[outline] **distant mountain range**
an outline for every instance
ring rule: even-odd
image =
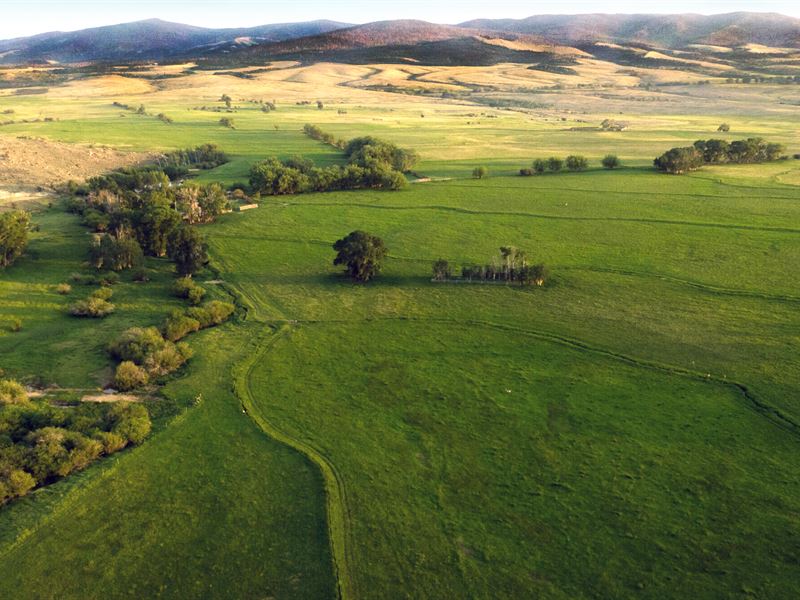
[[[0,64],[39,63],[118,62],[189,59],[204,59],[211,62],[250,62],[288,58],[310,61],[378,62],[403,61],[445,64],[488,64],[501,61],[527,61],[542,50],[541,46],[580,46],[596,42],[645,45],[650,47],[676,49],[700,45],[735,47],[754,44],[776,47],[800,48],[800,20],[772,13],[732,13],[720,15],[557,15],[535,16],[524,19],[475,20],[455,25],[441,25],[409,20],[379,22],[356,26],[329,21],[265,25],[256,27],[232,29],[210,29],[167,22],[155,19],[65,33],[58,32],[0,41]]]
[[[635,43],[668,48],[680,48],[695,44],[717,45],[730,47],[754,43],[768,46],[800,48],[800,20],[775,13],[756,13],[738,12],[709,16],[690,14],[668,15],[616,15],[604,14],[535,16],[523,19],[477,20],[462,23],[461,27],[493,30],[546,36],[563,44],[604,41],[626,44]]]
[[[168,59],[175,56],[229,51],[241,47],[310,36],[345,28],[347,24],[324,20],[299,23],[273,24],[248,28],[226,29],[211,29],[168,22],[156,19],[94,28],[65,33],[55,32],[8,40],[0,40],[0,62],[11,64],[52,61],[63,63],[88,62],[119,62]]]

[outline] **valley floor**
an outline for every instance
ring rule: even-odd
[[[233,296],[240,310],[236,321],[192,338],[196,356],[151,405],[157,417],[160,402],[180,409],[163,417],[149,441],[0,509],[0,596],[12,598],[521,598],[650,598],[791,597],[800,585],[800,285],[800,160],[764,165],[710,167],[686,177],[659,175],[648,166],[666,148],[713,136],[723,118],[733,125],[729,139],[759,135],[800,152],[799,117],[772,98],[778,91],[754,85],[723,110],[706,100],[731,86],[699,86],[677,111],[654,114],[629,98],[613,101],[631,127],[625,132],[570,131],[611,114],[607,105],[577,99],[584,94],[568,90],[549,108],[518,112],[354,88],[350,67],[322,66],[261,74],[254,80],[201,74],[158,84],[88,80],[38,96],[0,96],[0,106],[54,114],[59,121],[3,126],[0,136],[31,135],[67,143],[92,142],[145,153],[213,141],[232,154],[233,161],[200,176],[200,180],[244,181],[250,163],[266,156],[306,155],[323,165],[342,162],[337,150],[304,137],[301,126],[308,121],[345,138],[372,134],[421,151],[420,175],[446,178],[392,192],[357,191],[265,198],[256,210],[229,214],[203,229],[210,245],[214,294]],[[153,260],[151,284],[120,283],[118,312],[97,326],[69,319],[54,288],[82,262],[88,237],[76,218],[56,206],[34,213],[39,226],[26,256],[0,275],[0,323],[21,316],[27,325],[20,333],[0,332],[0,365],[6,374],[74,387],[97,387],[108,375],[105,342],[132,324],[157,325],[171,305],[168,267]],[[544,288],[435,284],[429,280],[432,262],[443,257],[457,265],[485,262],[510,243],[549,266],[554,276]],[[390,251],[382,276],[366,285],[350,284],[333,265],[332,242],[357,228],[383,237]],[[518,169],[551,155],[586,154],[594,167],[586,172],[518,178]],[[191,109],[215,103],[226,89],[236,97],[235,130],[218,126],[219,114]],[[173,126],[111,107],[117,100],[173,114]],[[598,169],[601,156],[618,153],[626,167],[614,172]],[[276,96],[279,110],[264,114],[246,99]],[[476,165],[489,166],[489,179],[470,179]],[[294,102],[325,99],[325,110]]]

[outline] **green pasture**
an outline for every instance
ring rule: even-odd
[[[731,139],[757,134],[798,151],[797,123],[749,105],[737,118],[726,113],[610,115],[633,123],[627,132],[565,131],[577,122],[450,103],[347,105],[347,114],[284,103],[270,91],[252,97],[278,98],[278,111],[266,114],[248,106],[235,114],[235,131],[216,125],[221,114],[187,110],[210,99],[118,98],[175,118],[173,126],[112,108],[111,98],[53,102],[46,96],[0,97],[0,109],[14,105],[20,115],[54,114],[60,121],[3,126],[0,135],[27,135],[155,152],[213,141],[234,157],[232,162],[202,175],[202,180],[242,181],[254,159],[301,154],[325,165],[342,160],[338,151],[302,136],[306,121],[344,138],[372,134],[420,151],[419,173],[453,179],[411,185],[399,192],[358,191],[265,198],[258,210],[229,214],[204,229],[213,265],[202,277],[215,295],[234,295],[240,308],[234,322],[189,337],[195,356],[152,404],[162,417],[150,440],[0,510],[0,596],[19,598],[597,598],[789,598],[800,585],[800,394],[800,188],[793,184],[800,162],[716,167],[678,178],[647,169],[656,153],[713,134],[719,121],[732,122]],[[108,374],[107,341],[128,326],[158,324],[172,305],[169,264],[151,260],[147,285],[124,280],[114,290],[118,312],[99,323],[68,317],[65,306],[94,288],[74,284],[70,296],[58,296],[54,287],[80,268],[90,239],[75,217],[55,208],[33,215],[38,227],[26,256],[0,275],[0,368],[18,378],[70,387],[97,387]],[[543,289],[430,282],[431,262],[442,257],[459,265],[489,262],[503,245],[515,245],[550,267],[552,278]],[[383,237],[390,252],[380,278],[366,285],[351,284],[333,264],[332,242],[357,228]],[[538,156],[584,154],[596,162],[609,151],[622,155],[626,169],[523,178],[513,174]],[[492,176],[479,182],[468,177],[476,164],[488,165]],[[498,115],[468,126],[473,111]],[[3,323],[17,317],[23,330],[13,334]]]

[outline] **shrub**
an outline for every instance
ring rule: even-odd
[[[143,364],[148,355],[164,347],[166,342],[157,328],[153,327],[143,328],[135,327],[127,330],[122,333],[119,338],[110,344],[108,349],[111,355],[118,360],[123,361],[131,361],[139,365]]]
[[[190,348],[187,344],[183,343],[174,344],[170,342],[160,349],[151,354],[146,357],[143,365],[149,374],[156,376],[166,375],[175,371],[181,367],[193,354]]]
[[[6,478],[6,484],[12,497],[22,497],[35,487],[36,481],[32,475],[25,471],[20,469],[15,469],[10,472]]]
[[[21,384],[14,380],[8,379],[2,379],[0,382],[0,405],[9,404],[22,404],[28,402],[28,398],[25,389]]]
[[[199,305],[204,297],[206,293],[205,289],[200,286],[193,280],[189,277],[182,277],[175,281],[173,292],[179,298],[187,299],[192,305]]]
[[[167,318],[162,329],[164,337],[170,341],[175,342],[200,329],[200,322],[197,320],[178,310],[171,312]]]
[[[61,283],[57,285],[56,290],[58,294],[63,295],[67,295],[72,291],[72,287],[67,283]]]
[[[531,176],[534,174],[533,169],[529,168],[524,168],[520,169],[519,174],[522,176]]]
[[[219,124],[224,127],[232,129],[235,129],[234,121],[232,118],[228,117],[224,117],[219,120]]]
[[[99,442],[100,442],[103,448],[103,453],[109,455],[125,447],[128,441],[120,435],[116,433],[104,431],[98,431],[92,436]]]
[[[147,384],[148,380],[148,376],[146,371],[131,361],[124,361],[117,366],[115,374],[114,383],[115,387],[120,390],[125,391],[131,390]]]
[[[78,317],[99,318],[103,318],[113,313],[115,309],[114,305],[102,299],[91,297],[85,300],[81,300],[74,303],[70,306],[70,314]]]
[[[113,406],[109,413],[107,418],[109,422],[111,432],[119,436],[123,439],[132,444],[140,444],[147,436],[150,432],[151,428],[151,423],[149,415],[145,407],[140,404],[128,403],[118,403]]]
[[[719,132],[730,132],[730,125],[727,123],[721,123],[717,130]]]
[[[224,323],[234,313],[235,307],[233,304],[220,301],[212,301],[201,307],[193,307],[187,310],[187,316],[198,321],[201,329],[203,329]]]
[[[604,157],[601,162],[602,166],[607,169],[613,169],[618,168],[622,165],[619,159],[616,155],[610,154]]]
[[[489,173],[488,168],[484,166],[480,166],[473,169],[472,173],[472,177],[476,179],[483,179],[488,177]]]
[[[113,295],[113,290],[108,287],[101,287],[90,294],[90,298],[102,300],[109,300]]]
[[[23,321],[19,318],[16,317],[11,319],[9,327],[10,331],[16,333],[21,331],[23,326]]]
[[[547,168],[548,164],[546,160],[542,159],[535,159],[532,165],[534,173],[540,174],[544,173]]]

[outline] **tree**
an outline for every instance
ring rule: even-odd
[[[187,225],[183,225],[174,232],[170,240],[169,249],[169,258],[175,262],[178,274],[182,276],[190,276],[199,270],[208,262],[207,249],[206,245],[201,235],[194,227]]]
[[[538,174],[544,173],[547,168],[547,161],[543,159],[535,159],[532,164],[533,171]]]
[[[337,240],[332,247],[338,253],[333,262],[334,265],[345,265],[349,276],[358,282],[366,282],[373,278],[381,270],[382,262],[388,251],[383,241],[378,237],[362,231],[353,231],[344,238]]]
[[[450,266],[448,261],[444,259],[440,259],[433,263],[433,276],[434,280],[439,281],[446,281],[452,277],[452,270]]]
[[[700,139],[694,143],[694,147],[703,153],[704,162],[712,164],[727,162],[729,157],[730,145],[726,140],[711,139],[706,141]]]
[[[723,123],[721,124],[720,124],[717,130],[719,132],[724,132],[726,133],[730,131],[730,125],[727,123]]]
[[[618,168],[622,165],[619,159],[616,155],[610,154],[604,157],[601,162],[602,166],[607,169],[611,170],[612,169]]]
[[[322,110],[324,109],[324,105],[322,101],[318,101],[316,102],[318,110]]]
[[[566,163],[567,169],[574,172],[583,171],[588,167],[588,161],[585,157],[576,155],[571,155],[566,158]]]
[[[28,242],[28,233],[30,225],[30,214],[24,211],[14,211],[0,214],[0,269],[10,265],[22,254],[26,247]]]
[[[476,179],[483,179],[488,177],[489,173],[488,168],[484,166],[478,166],[473,169],[472,173],[472,177]]]
[[[143,262],[143,252],[137,241],[131,237],[125,236],[119,238],[109,235],[104,235],[99,242],[90,248],[90,260],[94,267],[99,270],[105,269],[114,271],[118,271],[141,266]]]
[[[235,126],[233,118],[227,117],[223,117],[219,120],[219,124],[224,127],[230,128],[231,129],[235,129]]]
[[[231,108],[232,100],[232,99],[229,95],[225,94],[223,94],[220,99],[220,101],[224,103],[226,107],[227,108]]]
[[[562,170],[563,166],[563,161],[556,157],[550,157],[547,161],[547,169],[552,172],[558,172]]]
[[[703,154],[696,147],[686,147],[682,148],[673,148],[654,160],[654,166],[658,169],[665,172],[673,174],[680,174],[700,168],[704,163]]]

